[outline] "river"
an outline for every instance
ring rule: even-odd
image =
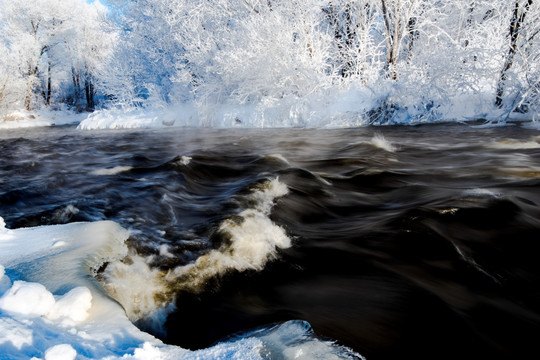
[[[478,128],[460,124],[433,124],[407,127],[392,126],[331,130],[313,129],[178,129],[99,131],[82,131],[70,126],[0,131],[0,214],[10,228],[110,219],[131,231],[129,259],[103,268],[98,276],[105,289],[123,305],[134,322],[169,343],[192,349],[204,348],[242,332],[290,320],[307,320],[319,337],[333,339],[370,359],[525,359],[535,352],[540,326],[540,263],[537,250],[540,237],[540,133],[517,126]],[[150,292],[149,303],[144,306],[130,304],[130,294],[123,294],[115,284],[132,276],[128,286]],[[147,320],[152,311],[173,303],[158,323]],[[136,276],[138,269],[156,274],[157,284]]]

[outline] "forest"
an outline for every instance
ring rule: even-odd
[[[533,120],[539,109],[540,79],[540,6],[532,0],[187,0],[94,0],[42,0],[28,1],[0,0],[0,118],[7,118],[15,111],[34,111],[45,108],[62,111],[90,112],[102,109],[157,109],[188,105],[198,114],[199,125],[213,125],[219,109],[237,109],[229,116],[231,124],[244,122],[258,124],[272,117],[277,119],[272,125],[283,124],[284,119],[294,125],[314,124],[315,119],[350,116],[358,122],[371,124],[425,122],[454,119],[492,118],[504,121],[515,113]]]

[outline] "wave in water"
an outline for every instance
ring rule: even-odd
[[[275,199],[288,194],[287,186],[276,179],[259,184],[253,189],[249,199],[249,207],[222,222],[216,233],[225,239],[220,247],[212,250],[196,259],[193,263],[166,271],[150,266],[153,257],[146,258],[137,254],[131,254],[122,260],[109,263],[99,277],[108,293],[121,303],[132,321],[144,319],[154,321],[158,328],[163,324],[165,315],[172,309],[174,298],[179,291],[197,292],[203,290],[209,279],[221,276],[229,271],[262,270],[265,264],[276,257],[278,249],[284,249],[291,246],[291,241],[283,228],[274,224],[269,217]]]

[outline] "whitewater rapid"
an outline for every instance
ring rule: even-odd
[[[193,263],[164,272],[150,266],[152,260],[130,252],[125,242],[130,236],[129,232],[113,222],[78,223],[11,230],[6,228],[4,221],[0,218],[0,307],[0,331],[8,335],[0,336],[0,358],[22,359],[29,355],[43,354],[46,359],[104,358],[165,359],[189,359],[193,357],[208,359],[311,359],[322,356],[326,359],[357,359],[362,357],[346,348],[337,347],[333,343],[317,339],[308,323],[300,321],[293,321],[248,333],[236,339],[193,353],[176,346],[168,346],[152,336],[137,329],[132,322],[141,320],[159,333],[169,312],[173,310],[175,297],[181,291],[197,292],[205,287],[211,278],[221,276],[230,271],[262,270],[265,264],[277,256],[277,249],[290,248],[291,242],[284,230],[269,219],[274,199],[287,194],[287,187],[276,178],[260,184],[252,191],[248,208],[221,223],[218,231],[229,240],[221,246],[200,257]],[[55,339],[46,338],[52,333]]]
[[[125,241],[129,236],[129,232],[113,222],[78,223],[11,230],[5,227],[4,220],[0,219],[0,301],[0,359],[27,359],[33,356],[48,360],[93,358],[100,359],[190,359],[194,358],[215,359],[310,359],[321,356],[327,359],[354,359],[360,357],[348,349],[335,346],[332,342],[318,340],[308,323],[294,321],[256,331],[207,349],[193,352],[176,346],[168,345],[135,327],[126,314],[133,315],[130,303],[124,303],[124,308],[110,297],[94,278],[105,264],[114,264],[127,261],[128,251]],[[130,267],[132,279],[126,281],[132,286],[130,296],[139,291],[155,291],[152,295],[157,297],[157,289],[151,285],[155,279],[140,279],[136,272],[141,269]],[[110,275],[105,289],[119,289],[112,284],[114,275]],[[264,213],[269,207],[261,201],[255,208]],[[136,304],[147,299],[143,297],[131,297],[130,302]],[[255,263],[247,266],[260,266],[261,259],[249,259]],[[271,257],[273,252],[269,250],[263,250],[263,257]],[[144,315],[155,312],[155,308]],[[226,268],[232,265],[227,261]]]

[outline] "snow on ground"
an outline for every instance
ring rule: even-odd
[[[174,107],[153,109],[135,108],[122,109],[124,108],[98,110],[90,114],[80,122],[79,129],[85,130],[106,129],[123,129],[152,128],[178,126],[197,126],[198,122],[198,118],[193,107],[188,105],[179,105]]]
[[[538,114],[527,114],[509,113],[494,106],[491,92],[454,95],[439,103],[425,100],[422,96],[409,91],[382,84],[379,88],[375,89],[352,85],[346,88],[337,87],[312,93],[300,98],[291,94],[280,99],[263,99],[258,102],[241,104],[229,102],[218,104],[189,103],[172,105],[161,104],[155,107],[141,108],[128,107],[97,110],[91,113],[75,113],[67,111],[54,111],[42,110],[30,113],[23,111],[15,112],[0,118],[0,129],[21,127],[77,124],[80,130],[112,129],[132,129],[177,127],[258,128],[302,127],[313,128],[341,128],[365,126],[371,123],[382,125],[394,124],[409,125],[424,123],[451,122],[464,122],[483,119],[492,124],[504,124],[509,120],[513,122],[522,122],[523,126],[539,128],[536,118]],[[394,104],[391,108],[383,109],[389,104]]]
[[[108,296],[92,275],[102,264],[119,260],[127,254],[127,248],[124,242],[129,236],[129,232],[113,222],[105,221],[15,229],[8,229],[0,216],[0,359],[43,359],[48,360],[103,359],[109,360],[124,359],[154,360],[179,359],[286,359],[362,359],[350,350],[316,338],[308,324],[301,321],[291,321],[265,329],[257,330],[245,336],[198,351],[191,351],[163,343],[158,339],[136,328],[128,319],[123,308]]]
[[[77,113],[69,111],[53,111],[44,109],[42,110],[29,112],[22,110],[12,112],[4,116],[0,116],[0,129],[7,129],[31,127],[36,127],[57,125],[78,124],[89,115],[86,113]]]
[[[494,106],[491,93],[458,94],[442,103],[427,101],[420,96],[395,89],[389,86],[372,89],[352,85],[349,88],[337,88],[310,94],[301,98],[290,96],[279,99],[264,99],[257,103],[237,104],[233,103],[215,104],[182,104],[154,109],[114,109],[97,111],[91,114],[79,124],[79,129],[87,130],[100,129],[149,128],[176,126],[181,127],[250,128],[287,128],[291,127],[314,128],[344,128],[365,126],[372,123],[376,125],[413,125],[422,123],[463,122],[483,119],[492,123],[505,124],[508,120],[526,123],[535,121],[535,114],[511,114]],[[391,109],[383,110],[388,103],[395,104]]]

